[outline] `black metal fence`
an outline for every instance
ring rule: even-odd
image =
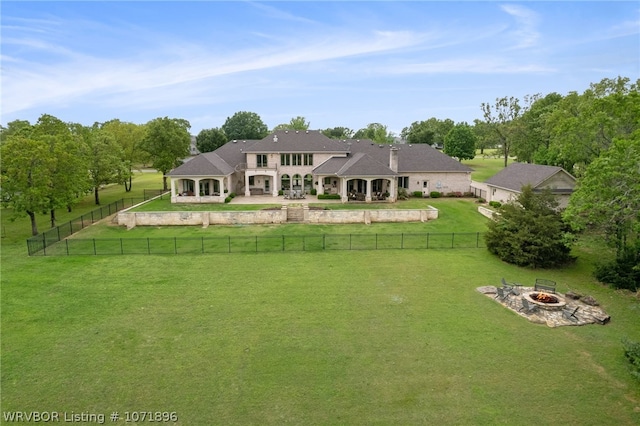
[[[370,234],[336,234],[261,236],[196,237],[92,239],[56,239],[55,243],[43,245],[41,249],[32,253],[47,256],[95,255],[166,254],[176,255],[193,254],[282,252],[303,251],[350,250],[432,249],[485,248],[483,233],[470,233]]]
[[[166,191],[158,190],[144,190],[143,198],[124,198],[86,213],[81,216],[63,224],[57,226],[37,235],[27,239],[27,246],[29,256],[40,254],[46,255],[46,249],[54,244],[64,240],[71,235],[94,223],[103,219],[119,211],[164,193]]]

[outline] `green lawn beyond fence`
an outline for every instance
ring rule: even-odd
[[[330,234],[308,235],[202,237],[146,238],[72,239],[57,240],[55,244],[41,243],[42,250],[32,253],[47,256],[152,254],[198,254],[264,252],[343,250],[433,249],[458,248],[485,248],[482,232],[470,233],[362,234]]]

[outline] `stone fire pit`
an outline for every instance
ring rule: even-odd
[[[560,311],[566,306],[566,302],[564,298],[558,294],[552,294],[536,291],[531,291],[529,292],[523,293],[522,297],[524,297],[530,303],[536,305],[541,309],[553,311]]]
[[[585,303],[580,300],[574,300],[559,294],[552,294],[539,291],[534,291],[534,287],[521,287],[521,296],[511,296],[506,300],[500,300],[496,299],[497,291],[495,286],[483,286],[476,289],[479,292],[499,303],[510,310],[534,323],[545,324],[550,327],[555,327],[571,325],[602,324],[606,324],[611,318],[602,308]],[[529,303],[540,307],[535,312],[531,313],[521,312],[523,306],[522,301],[523,297],[527,299]],[[566,318],[563,314],[563,308],[572,309],[579,307],[575,318]]]

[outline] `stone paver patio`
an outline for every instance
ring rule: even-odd
[[[532,313],[520,312],[522,306],[522,296],[516,296],[512,295],[503,301],[496,299],[497,291],[495,286],[483,286],[476,289],[479,292],[499,303],[523,317],[534,323],[545,324],[550,327],[593,324],[606,324],[611,318],[602,308],[585,303],[581,300],[577,300],[565,295],[566,303],[566,308],[571,309],[579,308],[576,314],[577,319],[573,318],[569,319],[565,318],[561,310],[556,311],[552,310],[539,309]],[[533,291],[534,287],[521,287],[521,293]]]

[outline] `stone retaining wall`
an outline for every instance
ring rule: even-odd
[[[183,225],[192,226],[199,225],[205,227],[212,225],[257,224],[279,224],[287,222],[287,207],[283,205],[282,209],[249,211],[195,212],[133,212],[125,210],[117,214],[117,223],[130,229],[136,226],[168,226]],[[436,208],[430,207],[429,209],[413,210],[319,210],[304,208],[304,223],[325,223],[330,224],[353,223],[398,222],[424,222],[438,218],[438,212]]]

